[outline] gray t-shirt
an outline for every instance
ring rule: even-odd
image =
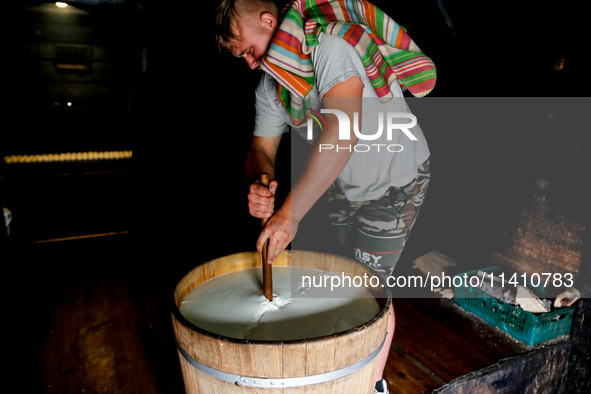
[[[315,73],[315,84],[309,95],[312,108],[319,112],[321,107],[320,98],[335,85],[354,76],[360,77],[364,87],[360,132],[365,136],[375,135],[382,123],[383,132],[380,137],[372,140],[360,138],[355,147],[345,140],[338,142],[339,150],[352,149],[353,153],[347,164],[337,179],[339,186],[349,201],[368,201],[382,196],[390,186],[404,186],[416,177],[418,166],[429,158],[430,153],[422,131],[418,124],[408,130],[417,140],[411,140],[407,134],[395,127],[388,133],[388,113],[410,113],[398,83],[394,82],[391,87],[394,98],[386,103],[380,103],[359,56],[353,47],[340,37],[321,33],[319,37],[319,45],[311,52]],[[275,137],[291,130],[296,132],[307,140],[307,125],[298,128],[293,124],[289,115],[278,99],[277,90],[277,82],[265,72],[256,90],[256,111],[254,135],[262,137]],[[405,117],[395,118],[391,122],[397,124],[408,123],[412,120]],[[319,131],[318,125],[314,122],[314,138]]]

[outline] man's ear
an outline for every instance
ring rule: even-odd
[[[262,14],[260,18],[261,24],[274,30],[277,25],[277,19],[271,14],[267,12],[266,12]]]

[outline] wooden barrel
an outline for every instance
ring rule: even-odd
[[[224,337],[197,327],[182,316],[179,307],[184,298],[201,283],[227,273],[261,266],[261,254],[256,252],[246,252],[215,259],[197,267],[188,273],[175,287],[172,318],[182,372],[187,394],[238,393],[339,393],[373,394],[382,345],[386,335],[388,314],[391,303],[390,293],[382,278],[367,266],[339,256],[305,251],[284,251],[274,263],[275,266],[296,266],[324,270],[338,275],[378,277],[381,284],[375,288],[369,288],[381,308],[379,313],[365,324],[336,334],[309,339],[281,341],[242,340]]]

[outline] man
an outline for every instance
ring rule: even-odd
[[[352,43],[357,36],[367,41],[367,37],[358,24],[330,25],[327,15],[339,15],[340,19],[359,20],[385,20],[389,33],[393,24],[368,3],[358,1],[357,6],[365,10],[359,15],[351,15],[336,2],[317,0],[318,8],[306,11],[304,2],[294,1],[281,22],[278,9],[272,2],[263,0],[222,0],[217,17],[217,38],[220,48],[245,59],[251,69],[260,68],[266,71],[256,91],[256,114],[254,135],[247,155],[246,175],[251,184],[248,196],[250,214],[258,218],[269,218],[257,241],[257,250],[269,239],[268,262],[272,262],[295,237],[299,223],[318,199],[328,191],[332,222],[346,246],[348,236],[353,236],[354,257],[369,264],[386,277],[391,275],[423,200],[429,181],[429,149],[418,125],[405,131],[391,132],[391,125],[396,119],[379,119],[385,113],[410,113],[404,101],[397,79],[408,81],[417,91],[426,92],[432,89],[434,69],[428,58],[416,57],[418,49],[401,28],[398,32],[396,42],[406,46],[406,51],[393,50],[388,54],[408,56],[392,65],[400,74],[387,74],[388,84],[376,82],[368,72]],[[275,210],[274,192],[279,184],[272,180],[268,189],[257,181],[259,174],[266,173],[274,180],[276,155],[283,133],[291,129],[311,140],[312,145],[304,169],[282,205]],[[394,331],[394,312],[391,308],[386,340],[376,381],[376,393],[388,393],[383,374]],[[324,127],[310,128],[305,118],[306,112],[320,114],[321,108],[327,109]],[[306,17],[315,12],[319,22],[333,29],[316,30],[311,37]],[[282,68],[291,58],[296,62],[290,69],[301,67],[295,74]],[[348,130],[339,128],[341,121],[350,119]],[[359,128],[379,133],[371,136],[359,132]],[[333,31],[347,31],[343,38]],[[369,29],[378,30],[379,26],[374,23]],[[381,94],[388,95],[386,100],[379,100]],[[388,133],[382,132],[385,124],[389,127]],[[373,148],[378,151],[369,152],[364,149]],[[341,140],[348,131],[348,139]]]

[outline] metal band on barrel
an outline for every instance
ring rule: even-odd
[[[185,359],[195,368],[215,378],[241,386],[246,386],[264,388],[275,388],[294,387],[313,384],[320,383],[336,379],[352,373],[362,368],[368,364],[378,355],[384,344],[386,337],[381,344],[368,356],[362,360],[349,366],[331,372],[303,377],[287,378],[270,378],[248,377],[242,376],[221,371],[207,366],[194,359],[177,343],[177,347]]]

